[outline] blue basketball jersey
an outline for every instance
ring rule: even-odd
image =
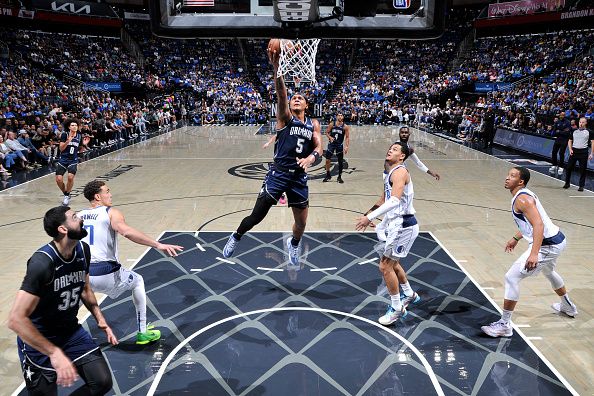
[[[47,244],[40,248],[34,255],[44,255],[49,257],[51,261],[50,268],[54,271],[50,282],[46,285],[41,285],[40,298],[36,308],[29,317],[37,329],[43,334],[57,334],[63,329],[75,329],[78,325],[77,315],[80,303],[80,297],[85,285],[86,277],[89,269],[87,262],[89,258],[85,257],[82,242],[78,242],[75,248],[73,257],[68,261],[62,258],[51,244]]]
[[[77,133],[76,135],[69,143],[66,147],[65,150],[61,151],[60,155],[59,162],[64,163],[78,163],[78,156],[79,146],[82,141],[82,133]],[[68,132],[63,132],[60,138],[60,142],[66,142],[69,134]]]
[[[344,122],[341,126],[334,124],[332,129],[330,132],[330,136],[335,140],[331,143],[337,145],[342,145],[344,141],[344,131],[345,126]]]
[[[314,128],[312,120],[306,116],[304,124],[293,115],[288,124],[283,128],[277,131],[274,152],[274,162],[282,166],[289,168],[299,168],[296,158],[305,158],[311,154],[315,147],[313,139]]]

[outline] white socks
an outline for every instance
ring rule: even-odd
[[[390,295],[392,308],[393,308],[397,311],[399,311],[402,309],[402,305],[399,294],[395,294],[397,295]]]
[[[510,311],[503,309],[501,317],[501,320],[506,323],[508,323],[511,321],[511,317],[513,313],[513,311]]]
[[[414,294],[414,292],[410,285],[408,281],[404,284],[400,284],[400,288],[401,288],[405,296],[410,297]]]

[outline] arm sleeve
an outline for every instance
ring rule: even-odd
[[[392,196],[379,207],[367,215],[367,218],[371,221],[376,218],[383,215],[389,211],[395,208],[400,204],[400,200],[396,197]]]
[[[27,263],[27,270],[20,289],[34,295],[40,297],[44,294],[44,290],[52,280],[53,276],[52,260],[46,254],[36,251]]]
[[[416,154],[417,153],[412,153],[409,158],[413,161],[418,168],[423,172],[426,173],[429,169],[418,157]]]

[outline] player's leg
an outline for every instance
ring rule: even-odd
[[[337,151],[338,169],[338,177],[337,179],[338,183],[344,183],[341,176],[342,176],[343,168],[344,153],[342,150],[338,152]]]
[[[235,233],[231,234],[223,250],[223,256],[227,258],[231,257],[242,236],[262,221],[266,216],[272,206],[276,204],[287,187],[289,180],[288,175],[272,169],[267,174],[264,182],[251,214],[243,219],[240,224]]]
[[[329,144],[328,148],[327,149],[324,153],[326,160],[325,164],[326,174],[325,179],[324,177],[323,182],[327,182],[331,180],[331,175],[330,171],[331,163],[331,159],[333,154],[332,145]]]
[[[575,317],[578,313],[577,308],[569,296],[562,277],[555,271],[557,259],[566,246],[566,240],[556,245],[542,246],[540,252],[542,256],[542,261],[539,260],[539,265],[543,266],[542,273],[548,279],[554,291],[560,298],[560,302],[551,305],[556,312],[563,313],[571,317]]]
[[[294,266],[299,264],[300,248],[300,242],[306,227],[309,203],[309,192],[307,183],[308,177],[306,173],[302,173],[293,176],[290,184],[287,189],[286,193],[288,202],[288,206],[292,208],[294,223],[292,227],[292,237],[288,239],[286,243],[289,254],[289,260]]]
[[[401,259],[407,257],[419,233],[419,227],[414,216],[405,216],[403,223],[403,227],[399,232],[397,247],[393,254],[397,256]],[[400,264],[397,274],[402,292],[401,297],[404,307],[407,308],[411,303],[415,304],[420,301],[420,297],[411,287],[407,277],[406,272]]]
[[[104,395],[112,389],[112,376],[106,361],[100,349],[98,349],[85,356],[84,361],[80,361],[75,363],[78,373],[85,384],[70,394],[76,396],[98,395]]]
[[[25,383],[28,396],[57,396],[58,394],[56,381],[57,377],[55,373],[38,368],[34,366],[28,366],[28,371],[24,371]]]
[[[59,163],[56,164],[55,180],[57,185],[63,194],[65,192],[66,188],[66,187],[64,183],[63,177],[66,172],[66,167]]]
[[[390,257],[384,255],[380,261],[379,268],[389,293],[391,302],[385,314],[378,319],[378,322],[383,325],[390,325],[402,317],[402,318],[406,316],[407,312],[400,298],[399,283],[399,272],[403,271],[397,259]]]
[[[520,283],[522,279],[537,274],[540,270],[527,271],[525,268],[526,261],[531,252],[531,249],[527,249],[512,265],[505,275],[505,285],[503,309],[499,320],[488,325],[481,327],[482,331],[492,337],[511,336],[513,332],[511,324],[511,317],[519,299],[520,291]]]

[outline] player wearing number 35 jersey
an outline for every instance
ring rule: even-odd
[[[89,200],[91,208],[83,210],[78,214],[84,221],[84,227],[89,232],[84,240],[89,244],[91,252],[90,280],[93,290],[107,295],[111,298],[116,298],[126,291],[132,291],[132,299],[136,309],[137,333],[136,344],[145,344],[160,339],[160,331],[147,328],[146,317],[146,299],[144,283],[142,276],[121,266],[118,260],[117,233],[136,243],[153,247],[175,257],[177,251],[182,250],[182,246],[162,244],[126,224],[123,214],[119,210],[112,207],[112,197],[110,189],[103,181],[95,180],[88,183],[84,188],[84,196]]]
[[[57,395],[57,385],[71,386],[79,374],[85,384],[71,394],[103,395],[112,389],[111,374],[99,347],[88,332],[78,322],[77,316],[81,301],[96,320],[98,327],[105,331],[108,341],[113,345],[117,344],[117,340],[103,316],[88,282],[90,254],[88,245],[80,240],[86,235],[82,220],[69,207],[61,206],[49,210],[44,217],[44,230],[54,239],[36,251],[27,262],[26,274],[9,316],[8,327],[17,334],[18,351],[28,395]]]

